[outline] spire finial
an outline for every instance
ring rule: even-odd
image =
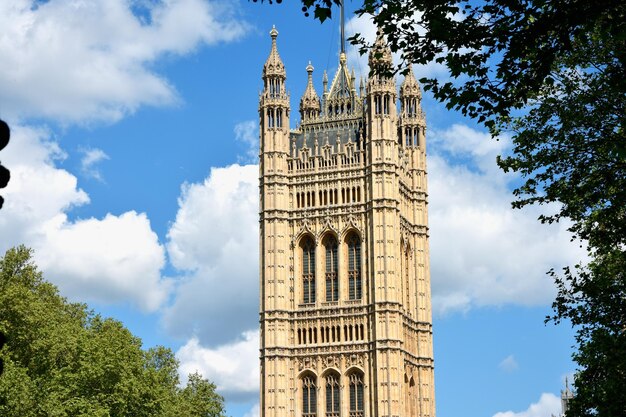
[[[277,40],[278,32],[274,25],[269,33],[272,39],[272,43],[270,53],[268,57],[264,66],[264,76],[278,76],[284,79],[286,75],[285,69],[279,54],[277,46]]]
[[[312,76],[314,68],[309,60],[306,70],[308,74],[308,82],[304,93],[300,101],[300,108],[301,118],[303,123],[310,119],[314,119],[318,117],[320,110],[320,101],[313,84],[313,78]]]
[[[370,68],[390,68],[392,65],[392,55],[391,50],[387,44],[384,37],[384,32],[378,27],[376,40],[370,51],[369,58],[369,62]]]

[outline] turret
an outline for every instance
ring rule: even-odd
[[[270,32],[272,40],[272,45],[270,53],[263,67],[264,93],[265,92],[271,97],[278,97],[286,93],[284,83],[286,79],[286,73],[284,65],[279,55],[276,41],[278,34],[278,32],[274,26]]]
[[[562,415],[566,416],[569,409],[569,405],[574,396],[569,386],[568,379],[566,376],[565,381],[565,388],[564,392],[562,389],[561,393]]]
[[[414,75],[413,70],[411,65],[407,74],[400,88],[400,97],[402,109],[402,114],[414,117],[421,112],[420,104],[421,98],[421,91],[418,83]]]
[[[414,146],[424,149],[425,133],[425,118],[421,108],[421,90],[413,72],[411,65],[407,74],[400,88],[400,97],[401,107],[399,137],[401,144],[405,146]]]
[[[313,83],[313,79],[312,75],[315,68],[309,63],[306,68],[308,75],[308,83],[304,93],[300,101],[300,113],[302,122],[316,119],[319,115],[320,111],[320,100],[315,90]]]
[[[378,30],[377,38],[370,52],[368,61],[370,69],[373,73],[368,80],[367,87],[367,91],[368,111],[371,125],[370,134],[370,138],[375,139],[389,138],[396,135],[396,124],[397,120],[396,101],[397,96],[395,79],[390,73],[393,66],[391,50],[386,43],[382,31]]]
[[[261,142],[261,152],[275,151],[288,152],[289,114],[290,109],[289,100],[289,96],[285,87],[286,73],[284,65],[279,55],[276,40],[279,33],[274,26],[270,32],[272,40],[271,51],[264,65],[262,79],[263,79],[264,87],[260,97],[259,109]]]

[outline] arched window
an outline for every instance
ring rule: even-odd
[[[307,304],[315,302],[315,245],[313,241],[309,236],[302,241],[302,270],[303,292],[303,303]]]
[[[339,417],[340,404],[339,383],[338,377],[333,373],[327,375],[325,383],[326,383],[326,417]]]
[[[348,248],[348,280],[349,300],[357,300],[362,298],[362,289],[361,266],[361,243],[359,238],[354,232],[347,238]]]
[[[350,410],[349,417],[363,417],[364,413],[364,387],[363,378],[362,374],[358,372],[353,372],[349,377],[349,402]]]
[[[317,413],[316,381],[314,375],[306,375],[302,380],[302,403],[303,417],[315,417]]]
[[[324,240],[325,254],[325,265],[326,301],[331,302],[338,301],[338,248],[338,243],[334,236],[329,236]]]

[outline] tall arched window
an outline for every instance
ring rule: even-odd
[[[348,248],[348,278],[349,300],[357,300],[362,298],[362,289],[361,266],[361,243],[359,238],[354,232],[347,238]]]
[[[350,374],[349,381],[349,401],[350,410],[349,417],[363,417],[364,413],[364,389],[363,376],[360,372],[355,372]]]
[[[316,394],[317,394],[315,377],[312,375],[306,375],[302,380],[302,417],[315,417],[317,414],[317,399]]]
[[[302,243],[302,270],[303,292],[303,303],[307,304],[315,302],[315,245],[313,239],[306,237]]]
[[[336,238],[333,236],[328,236],[324,239],[325,255],[325,266],[326,300],[328,302],[338,301],[339,290],[338,289],[338,244]]]
[[[338,377],[333,372],[327,375],[325,383],[326,383],[326,417],[339,417],[340,403],[339,385],[339,381]]]

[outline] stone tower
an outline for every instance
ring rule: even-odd
[[[321,99],[313,85],[313,65],[307,65],[308,83],[299,105],[300,124],[294,131],[289,128],[290,102],[285,86],[286,72],[277,49],[277,29],[271,29],[272,48],[263,69],[263,89],[259,101],[260,134],[260,270],[261,377],[260,408],[262,417],[435,417],[428,236],[425,137],[425,120],[420,105],[421,91],[411,70],[398,90],[394,79],[376,75],[357,86],[354,72],[349,70],[342,42],[338,69],[329,87],[325,72]],[[369,58],[370,66],[391,66],[391,52],[380,35]]]

